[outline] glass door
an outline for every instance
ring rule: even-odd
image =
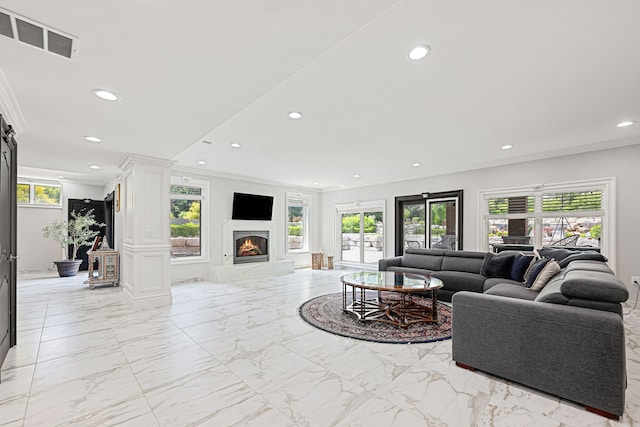
[[[425,248],[425,232],[426,228],[425,221],[426,218],[425,211],[426,213],[424,200],[421,200],[417,203],[405,203],[403,206],[403,241],[404,248]]]
[[[463,190],[432,193],[427,193],[405,196],[399,196],[395,198],[395,244],[394,251],[396,256],[401,256],[406,249],[431,248],[435,249],[462,250],[463,212]]]
[[[428,240],[429,244],[429,248],[438,249],[455,250],[457,247],[458,231],[457,198],[448,198],[444,199],[427,199],[427,207],[429,214]]]
[[[337,206],[337,219],[339,223],[340,260],[345,262],[365,264],[377,264],[378,260],[384,258],[384,215],[383,202],[378,204],[371,202],[366,206],[355,208],[354,204]]]

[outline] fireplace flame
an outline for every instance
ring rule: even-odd
[[[237,252],[237,256],[241,257],[242,256],[249,256],[262,255],[263,253],[258,246],[253,243],[251,239],[246,239],[239,247]]]

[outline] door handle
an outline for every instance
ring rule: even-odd
[[[10,262],[15,261],[13,260],[17,260],[21,257],[20,256],[16,256],[12,254],[8,254],[7,256],[7,260]]]

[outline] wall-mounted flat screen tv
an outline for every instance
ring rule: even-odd
[[[233,197],[232,220],[247,220],[270,221],[272,220],[273,196],[269,196],[241,193],[235,192]]]

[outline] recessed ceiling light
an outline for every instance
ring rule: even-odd
[[[303,117],[302,113],[295,111],[291,111],[293,112],[288,113],[289,118],[294,119],[299,119]]]
[[[241,146],[241,144],[237,142],[233,142],[229,145],[233,148],[240,148]]]
[[[101,140],[101,139],[97,137],[93,136],[85,136],[84,138],[88,141],[97,143],[102,141]]]
[[[421,165],[421,163],[419,162],[415,162],[411,165],[414,167],[420,167]]]
[[[200,160],[196,162],[198,163],[196,164],[202,165],[206,165],[206,161],[202,160]]]
[[[92,165],[89,165],[89,168],[96,170],[98,170],[102,168],[98,165],[94,165],[96,164]]]
[[[508,144],[504,145],[500,148],[503,150],[508,150],[513,148],[513,146]]]
[[[56,177],[59,179],[64,179],[64,176],[60,175]]]
[[[423,58],[427,56],[427,55],[430,51],[430,47],[426,45],[420,45],[411,49],[411,50],[408,55],[409,59],[414,60],[418,60]]]
[[[319,185],[319,182],[315,181],[314,183],[313,181],[313,185]]]
[[[359,178],[362,176],[358,174],[354,174],[353,177],[355,178]]]
[[[115,101],[119,99],[119,98],[115,93],[105,90],[99,89],[97,89],[93,91],[95,95],[104,100],[111,101]]]
[[[624,121],[617,124],[617,127],[625,127],[633,125],[636,122],[634,121]]]

